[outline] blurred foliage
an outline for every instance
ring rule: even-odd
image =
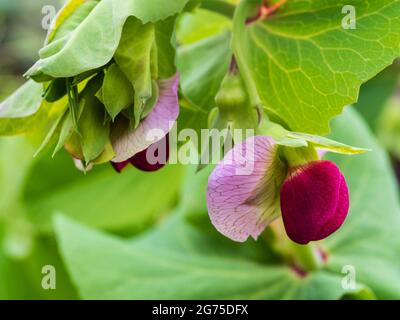
[[[19,0],[0,0],[0,100],[2,100],[25,81],[21,76],[33,63],[38,57],[37,52],[43,45],[44,38],[47,31],[42,28],[42,21],[46,16],[42,12],[42,7],[52,5],[56,10],[60,8],[63,2],[62,0],[37,0],[33,1]]]
[[[377,131],[377,123],[383,111],[386,104],[395,93],[398,88],[400,77],[400,61],[396,61],[394,64],[387,68],[361,87],[358,103],[354,106],[364,118],[373,130]]]

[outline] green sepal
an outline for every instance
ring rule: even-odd
[[[65,118],[65,115],[68,111],[68,103],[66,98],[58,101],[54,103],[49,103],[45,101],[43,102],[44,108],[48,107],[49,111],[47,122],[44,129],[46,133],[43,138],[41,143],[34,155],[35,157],[43,151],[50,145],[55,142],[58,136],[61,124]]]
[[[101,88],[103,81],[103,73],[99,73],[98,75],[89,80],[86,84],[84,88],[79,95],[80,99],[77,112],[78,123],[80,118],[85,107],[86,102],[86,98],[94,96],[97,91]],[[74,132],[74,125],[72,116],[70,112],[71,111],[67,111],[60,125],[60,131],[57,143],[52,156],[54,157],[58,151],[60,151]]]
[[[64,78],[59,78],[52,81],[51,81],[46,90],[43,97],[46,101],[51,103],[59,100],[64,97],[67,93],[67,80]]]
[[[311,145],[315,148],[325,150],[336,153],[352,155],[353,154],[359,154],[364,153],[370,151],[369,149],[360,148],[347,145],[324,137],[304,133],[292,132],[287,130],[280,125],[272,122],[266,119],[262,124],[257,130],[257,134],[260,134],[270,136],[275,140],[277,144],[290,147],[304,147]]]
[[[125,75],[118,66],[117,64],[112,64],[108,69],[105,74],[104,82],[101,91],[102,101],[105,106],[108,113],[114,122],[116,116],[123,110],[133,105],[134,101],[134,90],[132,85]]]
[[[141,115],[141,119],[143,119],[147,117],[156,105],[159,98],[159,87],[156,81],[152,81],[152,95],[150,99],[146,101],[143,111]]]
[[[105,148],[110,142],[109,138],[110,128],[110,123],[104,123],[104,107],[96,97],[92,96],[90,97],[84,98],[85,104],[79,121],[80,135],[80,142],[85,163],[87,165],[102,154]]]
[[[134,99],[134,127],[136,128],[139,124],[145,103],[152,96],[152,69],[151,64],[152,50],[155,40],[155,26],[151,23],[144,24],[138,19],[131,17],[126,21],[124,26],[121,39],[117,50],[114,56],[115,61],[132,84],[135,92]]]
[[[284,146],[279,146],[279,151],[281,156],[280,158],[287,163],[288,167],[293,168],[301,166],[310,162],[319,160],[319,156],[316,150],[311,144],[306,147],[296,147],[296,148]]]

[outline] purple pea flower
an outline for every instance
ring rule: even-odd
[[[112,162],[113,167],[120,173],[127,165],[131,164],[143,171],[156,171],[163,167],[167,162],[169,155],[168,134],[173,127],[173,123],[177,120],[179,113],[178,91],[179,79],[178,74],[169,79],[159,81],[160,92],[158,101],[153,109],[146,118],[142,120],[137,128],[133,130],[127,128],[113,137],[112,142],[116,155]],[[149,155],[153,155],[163,160],[155,163],[149,160]],[[153,135],[151,131],[157,131],[157,135]],[[160,152],[164,154],[156,154]]]
[[[125,161],[116,163],[117,162],[110,162],[116,171],[120,173],[124,168],[130,164],[142,171],[148,172],[152,172],[157,171],[164,167],[169,157],[169,136],[168,134],[162,139],[155,143],[148,148],[136,154],[129,159]],[[149,161],[148,153],[151,149],[155,149],[155,157],[164,159],[162,161],[153,163]],[[162,155],[158,154],[163,151]]]
[[[243,242],[250,236],[257,239],[267,226],[281,214],[287,234],[295,242],[301,244],[324,239],[337,230],[343,223],[347,215],[349,207],[349,195],[345,179],[336,165],[329,161],[318,160],[290,167],[280,153],[277,145],[272,138],[265,136],[254,136],[235,146],[216,167],[209,179],[207,194],[207,202],[210,218],[217,230],[234,241]],[[247,172],[246,168],[252,168],[251,172]]]

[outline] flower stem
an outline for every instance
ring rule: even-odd
[[[225,16],[230,19],[232,19],[234,15],[235,10],[235,6],[229,3],[219,0],[203,0],[201,3],[200,7],[204,9],[218,13]]]
[[[281,220],[278,220],[270,225],[270,227],[274,235],[274,239],[268,239],[268,242],[272,241],[274,243],[272,245],[276,253],[282,257],[286,263],[292,266],[301,270],[306,273],[319,269],[324,263],[324,258],[322,254],[316,244],[312,243],[305,245],[301,245],[297,244],[290,240],[286,234],[283,224]]]
[[[313,271],[319,269],[323,264],[323,260],[319,252],[317,247],[313,244],[304,245],[300,245],[292,242],[291,245],[291,250],[293,261],[306,271]]]

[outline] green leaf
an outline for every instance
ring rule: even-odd
[[[215,243],[209,243],[204,235],[185,224],[170,228],[160,240],[157,236],[149,237],[147,245],[140,244],[131,244],[79,225],[59,215],[54,223],[61,253],[72,278],[81,296],[85,299],[289,299],[293,298],[304,299],[338,299],[345,293],[340,284],[341,277],[327,272],[316,273],[302,281],[288,268],[272,265],[265,265],[240,258],[218,253],[213,247]],[[232,243],[230,251],[241,246]],[[90,266],[96,265],[96,273]],[[149,241],[155,241],[154,246],[150,245]]]
[[[105,112],[104,107],[97,98],[92,96],[84,98],[83,105],[84,103],[82,114],[79,120],[80,141],[85,162],[87,164],[99,157],[104,150],[107,144],[109,144],[110,125],[108,121],[105,124]]]
[[[231,59],[231,52],[229,46],[230,32],[225,32],[196,43],[179,48],[178,57],[178,66],[181,76],[181,85],[184,95],[194,104],[208,111],[215,106],[215,97],[220,87],[222,81],[228,70]]]
[[[393,155],[398,158],[400,157],[400,102],[398,98],[394,98],[385,105],[383,107],[382,113],[378,119],[376,129],[379,140],[384,147]]]
[[[69,156],[61,152],[54,160],[44,156],[42,160],[38,162],[27,179],[29,183],[25,190],[24,195],[28,216],[38,233],[52,233],[52,218],[54,214],[60,212],[88,225],[113,231],[140,231],[152,224],[173,205],[180,187],[182,172],[182,167],[170,165],[155,173],[145,173],[129,167],[119,176],[110,166],[97,167],[85,175],[75,169]]]
[[[54,77],[70,77],[75,76],[89,70],[95,69],[106,65],[112,58],[118,46],[124,24],[128,17],[133,16],[139,19],[144,23],[160,21],[181,11],[189,0],[176,0],[171,2],[163,0],[101,0],[84,21],[72,32],[65,37],[51,43],[41,51],[41,58],[27,73],[28,76],[35,77],[42,75],[46,75]],[[75,58],[79,56],[79,60]]]
[[[59,11],[56,16],[52,21],[46,37],[45,44],[51,43],[57,31],[64,22],[73,14],[75,10],[85,2],[85,0],[67,0],[64,5]]]
[[[254,103],[262,104],[270,117],[293,131],[297,131],[318,134],[328,133],[330,119],[342,112],[344,106],[356,102],[360,85],[368,80],[392,63],[394,59],[400,55],[399,45],[400,39],[400,20],[397,13],[400,9],[400,2],[391,0],[380,1],[368,0],[336,1],[338,0],[314,1],[290,0],[275,14],[262,21],[258,21],[249,25],[245,25],[245,20],[252,15],[255,2],[245,1],[238,6],[233,34],[233,48],[241,71],[247,84]],[[353,5],[356,9],[356,29],[343,29],[342,24],[343,17],[342,8],[346,5]]]
[[[166,79],[172,77],[176,72],[176,68],[175,64],[176,56],[175,39],[174,35],[175,29],[176,17],[174,16],[162,21],[160,21],[155,24],[155,42],[157,50],[157,71],[159,79]]]
[[[186,45],[194,43],[208,37],[214,36],[223,32],[224,31],[231,30],[232,26],[232,21],[229,19],[216,13],[212,12],[202,9],[198,9],[193,12],[189,12],[182,15],[179,19],[177,33],[177,39],[180,45]],[[205,20],[208,23],[204,23]]]
[[[386,105],[391,96],[395,95],[396,87],[399,79],[400,69],[400,65],[397,63],[394,64],[363,85],[361,88],[360,94],[358,102],[354,105],[357,110],[366,120],[372,129],[376,131],[378,124],[379,126],[378,120]]]
[[[132,85],[121,70],[116,63],[109,67],[109,68],[105,74],[104,83],[102,89],[102,94],[103,102],[113,121],[117,115],[124,109],[129,107],[133,105],[134,101],[134,91]]]
[[[36,114],[24,118],[4,119],[0,119],[0,136],[12,136],[27,133],[31,131],[40,123],[47,121],[47,117],[43,117],[44,113],[38,112],[40,114]]]
[[[324,245],[331,254],[327,268],[331,272],[341,273],[344,266],[354,266],[356,273],[356,279],[370,287],[379,299],[400,299],[400,274],[397,267],[400,263],[399,255],[397,253],[400,249],[400,237],[398,231],[400,227],[400,212],[398,190],[387,155],[376,142],[366,125],[354,111],[348,110],[343,117],[340,117],[333,122],[333,134],[332,138],[353,144],[366,146],[374,151],[354,157],[348,157],[337,155],[331,155],[329,159],[334,160],[339,166],[346,178],[350,193],[350,212],[342,228],[336,233],[325,241]]]
[[[230,32],[224,32],[215,36],[207,38],[201,41],[179,48],[178,55],[178,67],[181,77],[180,82],[184,97],[188,102],[183,104],[182,111],[179,120],[180,127],[185,128],[197,128],[198,130],[208,127],[208,119],[209,113],[215,106],[215,97],[228,70],[232,55],[229,45]]]
[[[30,80],[22,86],[12,95],[7,99],[0,104],[0,118],[12,118],[22,118],[30,116],[36,113],[39,109],[42,103],[43,86]],[[0,119],[0,121],[5,121],[2,119]]]
[[[99,2],[97,1],[91,0],[83,2],[80,0],[76,1],[70,1],[68,5],[64,8],[56,19],[56,23],[55,27],[50,35],[46,41],[46,43],[52,42],[62,38],[66,36],[72,32],[84,21]],[[77,5],[79,5],[75,8],[72,8]]]

